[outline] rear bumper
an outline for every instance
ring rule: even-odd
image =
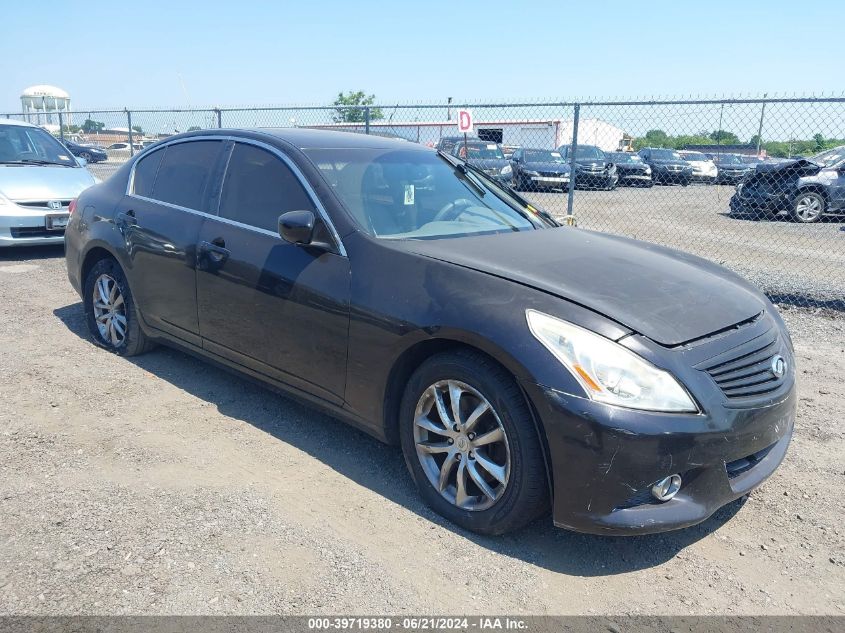
[[[554,487],[553,519],[556,526],[588,533],[611,535],[633,535],[662,532],[690,526],[705,520],[721,507],[749,492],[771,475],[783,459],[791,438],[795,418],[796,398],[794,385],[778,403],[764,408],[724,409],[698,415],[661,414],[610,407],[534,384],[524,384],[545,429],[549,449]],[[669,501],[659,503],[650,493],[652,485],[663,478],[678,473],[684,481],[677,495]]]

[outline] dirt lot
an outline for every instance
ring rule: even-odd
[[[794,442],[781,469],[746,501],[732,504],[701,526],[665,535],[624,539],[583,536],[554,529],[547,518],[504,538],[480,538],[449,525],[425,508],[413,490],[398,451],[335,421],[183,354],[161,348],[136,359],[123,359],[98,349],[87,340],[79,300],[67,283],[61,249],[26,250],[0,254],[0,613],[6,614],[501,613],[542,614],[845,614],[845,323],[845,319],[791,308],[784,311],[795,340],[800,371],[800,407]]]

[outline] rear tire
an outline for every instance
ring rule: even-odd
[[[528,404],[512,376],[487,356],[470,350],[440,353],[428,359],[416,370],[407,383],[400,410],[400,440],[407,467],[423,499],[436,512],[465,529],[484,534],[503,534],[528,524],[547,510],[550,501],[542,446]],[[457,416],[452,404],[452,394],[457,394]]]
[[[83,283],[83,303],[89,332],[97,345],[122,356],[132,356],[144,353],[155,346],[140,329],[137,309],[125,275],[118,263],[113,258],[106,258],[97,262],[88,273]]]

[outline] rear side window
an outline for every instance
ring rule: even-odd
[[[160,164],[166,150],[162,149],[152,153],[139,160],[135,167],[133,186],[133,192],[137,195],[147,197],[152,197],[155,178]]]
[[[287,165],[272,153],[251,145],[236,143],[229,161],[221,195],[219,215],[224,218],[277,233],[280,214],[293,210],[308,210],[315,211],[312,201],[296,176]]]
[[[168,146],[159,166],[153,189],[152,198],[164,202],[195,210],[204,211],[206,194],[212,177],[212,173],[222,145],[222,141],[191,141]]]

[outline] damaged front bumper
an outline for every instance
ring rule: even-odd
[[[662,532],[694,525],[705,520],[721,507],[751,491],[771,475],[784,458],[793,430],[796,406],[795,384],[776,403],[760,408],[712,408],[709,412],[695,415],[683,415],[630,410],[605,405],[534,384],[525,384],[524,388],[534,403],[547,437],[554,490],[553,517],[556,526],[587,533],[610,535],[633,535]],[[652,485],[673,474],[680,474],[683,482],[677,496],[661,503],[651,493]]]

